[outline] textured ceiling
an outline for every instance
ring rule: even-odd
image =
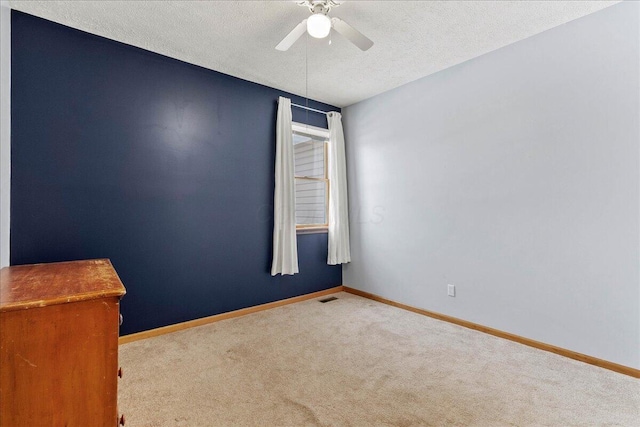
[[[275,47],[290,30],[309,14],[308,9],[298,6],[293,1],[113,1],[23,1],[9,1],[12,8],[102,36],[255,82],[342,107],[367,98],[601,9],[618,2],[611,1],[347,1],[329,14],[343,19],[375,42],[370,50],[362,52],[339,35],[333,35],[331,46],[324,40],[309,39],[308,46],[303,36],[288,52],[275,51]]]

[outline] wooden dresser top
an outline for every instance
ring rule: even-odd
[[[57,304],[107,297],[124,295],[126,291],[116,272],[108,259],[88,260],[3,267],[0,271],[0,312],[37,307],[42,307]]]

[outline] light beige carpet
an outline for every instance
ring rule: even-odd
[[[119,392],[119,409],[126,414],[127,427],[232,426],[640,426],[640,381],[633,378],[341,292],[336,301],[323,304],[312,300],[120,346],[120,360],[124,370]]]

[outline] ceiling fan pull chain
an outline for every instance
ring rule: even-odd
[[[309,35],[307,32],[305,40],[305,95],[306,101],[305,99],[306,105],[306,115],[305,124],[308,125],[309,123],[308,114],[309,116],[309,105],[308,82],[308,76],[309,72],[308,61],[308,49],[309,39]]]

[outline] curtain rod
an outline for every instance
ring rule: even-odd
[[[296,107],[307,110],[323,114],[327,114],[328,112],[300,105],[292,103],[291,104],[292,107]]]

